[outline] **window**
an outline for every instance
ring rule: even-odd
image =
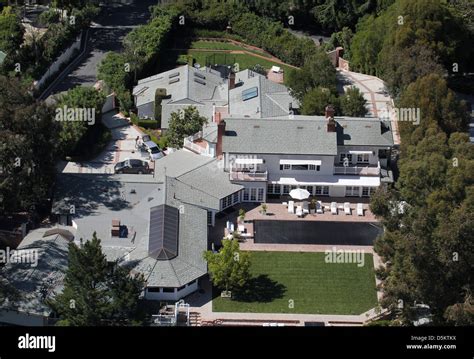
[[[280,170],[289,170],[291,169],[291,165],[287,164],[283,164],[285,165],[280,165]]]
[[[210,227],[212,224],[212,213],[211,211],[207,211],[207,223]]]
[[[296,185],[292,185],[291,188],[292,189],[290,190],[297,189],[297,186]]]
[[[175,288],[164,287],[163,289],[163,293],[173,293],[175,292]]]
[[[235,204],[239,202],[239,192],[237,192],[233,194],[232,197],[232,203]]]
[[[364,197],[368,197],[372,195],[375,191],[375,187],[362,187],[362,196]]]
[[[291,169],[294,170],[308,170],[309,165],[292,165]]]
[[[360,163],[368,163],[369,161],[369,154],[358,154],[357,157],[357,162]]]
[[[249,190],[248,188],[244,188],[243,197],[243,201],[249,201]]]
[[[329,186],[316,186],[315,191],[316,195],[329,195]]]
[[[314,170],[312,171],[316,170],[316,165],[310,164],[309,166],[309,170]]]
[[[177,289],[178,292],[182,290],[187,286],[185,285],[180,287]]]
[[[242,91],[242,101],[245,101],[254,98],[258,96],[258,87],[253,87],[246,90]]]
[[[342,153],[340,155],[340,163],[344,163],[344,159],[347,158],[350,165],[351,162],[352,164],[352,154],[348,154]]]
[[[251,188],[250,195],[250,201],[256,201],[257,199],[257,189],[255,188]]]
[[[277,184],[277,185],[274,186],[274,194],[280,194],[281,192],[281,186]]]
[[[311,194],[309,195],[313,195],[313,188],[315,187],[311,186],[307,186],[306,190]]]
[[[357,186],[346,186],[346,196],[351,197],[358,197],[359,195],[359,187]]]
[[[160,288],[158,287],[148,287],[147,290],[149,293],[158,293],[160,292]]]
[[[264,200],[264,188],[258,188],[258,199],[257,197],[258,202],[263,202]]]
[[[267,193],[269,194],[273,194],[274,192],[274,185],[272,184],[268,184],[267,187]]]
[[[290,186],[286,185],[284,185],[283,188],[283,194],[288,194],[290,191]]]

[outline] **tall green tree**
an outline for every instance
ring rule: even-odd
[[[49,195],[49,191],[55,176],[55,163],[57,156],[57,149],[56,136],[58,132],[58,125],[54,120],[54,115],[52,109],[43,103],[37,103],[29,94],[26,88],[16,79],[0,76],[0,166],[2,170],[0,177],[0,213],[13,213],[17,211],[34,211],[35,206],[44,204]]]
[[[230,240],[224,239],[222,241],[222,247],[217,254],[216,252],[208,251],[204,253],[204,257],[208,264],[208,268],[213,284],[219,288],[226,291],[231,290],[241,290],[250,279],[250,254],[240,250],[238,241],[234,239]]]
[[[203,125],[207,123],[207,119],[199,114],[198,110],[194,106],[190,106],[181,110],[171,113],[168,131],[167,130],[168,145],[173,148],[182,148],[183,144],[184,138],[194,134],[202,130]]]
[[[363,95],[357,87],[353,86],[345,91],[344,95],[341,96],[340,101],[341,111],[344,116],[355,117],[362,117],[366,115],[368,111],[366,107],[367,102]]]
[[[58,137],[58,141],[59,151],[63,154],[69,154],[73,151],[80,140],[92,126],[100,125],[102,111],[102,107],[105,101],[105,95],[101,92],[92,87],[77,86],[59,97],[57,104],[55,108],[56,114],[61,116],[56,116],[60,126],[60,131]],[[65,118],[69,109],[87,109],[87,114],[92,114],[92,109],[94,114],[94,121],[70,121]],[[59,120],[62,115],[63,121]]]
[[[301,109],[301,113],[304,115],[324,115],[326,106],[330,104],[336,109],[336,113],[340,112],[339,107],[339,100],[330,90],[326,88],[317,87],[307,92],[303,99]]]
[[[142,277],[134,277],[125,269],[121,267],[116,263],[109,264],[102,252],[100,241],[94,232],[92,239],[78,246],[72,242],[69,246],[69,264],[65,279],[63,292],[55,297],[49,304],[54,311],[58,313],[60,320],[57,325],[74,326],[132,325],[140,322],[138,308],[139,295],[143,289],[144,282]]]

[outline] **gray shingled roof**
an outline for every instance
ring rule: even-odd
[[[291,120],[271,119],[233,119],[225,118],[226,128],[225,135],[223,138],[223,151],[232,153],[267,154],[294,154],[327,155],[337,155],[337,150],[336,133],[328,133],[326,129],[326,122],[318,120],[301,120],[295,119]]]
[[[190,106],[196,106],[200,114],[210,119],[212,115],[212,110],[214,105],[221,106],[226,105],[228,101],[227,80],[222,78],[220,73],[209,68],[198,69],[186,65],[140,80],[134,88],[133,93],[135,97],[137,107],[142,106],[148,103],[154,102],[156,89],[165,88],[170,98],[162,100],[162,117],[161,124],[162,128],[168,128],[170,115],[171,113]]]
[[[102,242],[103,250],[109,260],[123,260],[123,264],[144,273],[148,286],[180,286],[207,273],[207,268],[201,253],[207,249],[207,211],[186,203],[182,203],[166,193],[165,185],[157,181],[141,183],[134,181],[127,181],[127,175],[117,176],[63,174],[59,176],[55,197],[60,199],[55,201],[53,206],[60,213],[72,203],[77,207],[73,219],[78,226],[74,233],[76,238],[90,239],[94,230]],[[149,246],[150,209],[165,204],[179,211],[178,255],[170,260],[160,260],[150,257]],[[128,238],[111,237],[111,223],[112,219],[117,219],[128,228]],[[182,173],[179,167],[175,173]],[[188,162],[182,169],[187,169]],[[146,181],[147,176],[140,176]]]
[[[297,100],[290,95],[287,87],[269,80],[264,76],[249,70],[245,70],[236,74],[236,83],[238,86],[229,91],[229,99],[230,117],[235,117],[268,118],[289,115],[289,106],[291,103],[293,108],[298,108],[299,104]],[[244,101],[242,98],[242,92],[256,86],[258,90],[258,96]]]
[[[16,250],[36,250],[38,253],[38,260],[36,268],[28,263],[7,263],[2,270],[4,276],[8,282],[15,290],[12,297],[5,300],[0,304],[0,308],[6,310],[14,310],[22,312],[44,316],[50,316],[51,310],[45,303],[45,299],[49,298],[62,291],[64,278],[68,265],[68,248],[69,240],[58,234],[48,236],[43,238],[44,233],[49,229],[45,228],[32,231],[27,235]]]

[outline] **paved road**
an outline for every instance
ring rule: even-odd
[[[68,76],[55,87],[52,93],[54,95],[72,88],[78,85],[85,86],[92,86],[97,80],[97,72],[98,66],[108,51],[119,51],[123,48],[121,43],[126,34],[132,30],[136,26],[146,23],[149,17],[148,7],[156,4],[157,0],[130,0],[131,5],[114,5],[104,9],[99,17],[91,27],[87,55]]]

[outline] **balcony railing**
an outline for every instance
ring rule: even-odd
[[[371,176],[379,176],[380,174],[380,164],[379,162],[377,166],[347,166],[335,165],[334,168],[334,174],[337,175],[348,175]]]
[[[230,180],[233,181],[267,181],[268,177],[268,172],[266,171],[234,171],[230,171]]]
[[[187,137],[184,140],[183,147],[188,149],[198,154],[206,156],[213,157],[213,153],[210,152],[210,148],[208,144],[206,147],[204,147],[199,145],[193,142],[202,138],[202,132],[198,132],[197,134]]]

